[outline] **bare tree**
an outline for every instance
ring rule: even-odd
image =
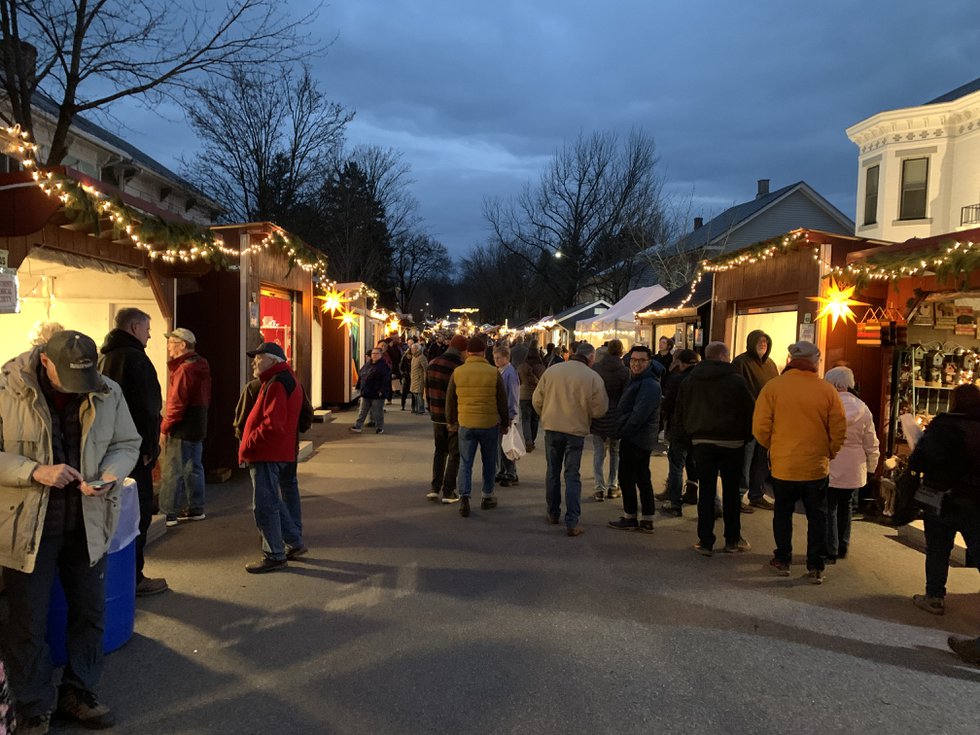
[[[394,279],[399,310],[405,314],[410,311],[415,294],[422,283],[434,279],[437,275],[447,273],[451,270],[452,264],[445,246],[428,235],[417,233],[409,235],[403,235],[393,238],[393,257]]]
[[[619,261],[619,254],[612,248],[628,228],[639,226],[663,205],[660,198],[662,184],[656,166],[655,144],[651,138],[634,131],[624,142],[612,133],[584,135],[560,150],[535,187],[528,185],[514,202],[487,201],[484,206],[484,214],[491,226],[496,241],[540,277],[542,283],[562,308],[573,305],[587,289],[594,289]]]
[[[195,89],[186,107],[188,116],[203,144],[201,152],[191,161],[184,161],[187,177],[226,208],[226,217],[235,221],[270,220],[289,227],[303,216],[303,205],[314,196],[343,141],[345,127],[353,117],[353,113],[326,98],[317,88],[308,68],[304,66],[298,78],[291,72],[271,74],[255,70],[234,72],[229,79]]]
[[[0,31],[2,35],[2,84],[12,108],[13,121],[35,134],[32,104],[36,90],[46,91],[58,105],[58,114],[46,161],[47,165],[58,165],[68,153],[67,139],[72,120],[77,113],[101,109],[122,98],[137,97],[149,101],[199,85],[202,75],[229,78],[242,69],[294,62],[321,50],[305,32],[317,15],[317,8],[302,17],[289,17],[283,0],[231,0],[215,9],[215,4],[181,0],[0,0]]]
[[[372,194],[385,210],[386,222],[390,235],[394,241],[405,241],[419,223],[418,203],[408,190],[412,183],[410,167],[403,161],[401,153],[389,148],[385,149],[374,145],[356,146],[346,159],[355,163],[366,176]]]

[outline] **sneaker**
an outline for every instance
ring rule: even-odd
[[[709,557],[713,556],[713,551],[711,548],[704,546],[699,542],[693,545],[693,549],[698,553],[704,556]]]
[[[482,499],[481,506],[481,510],[489,510],[497,507],[498,502],[496,497],[492,496],[487,496]]]
[[[638,531],[645,533],[653,533],[654,531],[653,520],[639,520]]]
[[[616,529],[630,531],[638,529],[639,525],[638,520],[634,518],[629,518],[621,517],[619,520],[608,522],[608,527]]]
[[[770,560],[769,565],[770,569],[779,576],[789,577],[790,573],[790,565],[784,562],[780,561],[774,557],[774,558]]]
[[[750,500],[749,505],[755,508],[771,511],[775,508],[774,502],[770,501],[767,497],[763,496],[761,498]]]
[[[375,428],[376,426],[376,422],[372,421],[368,421],[366,424],[367,429],[368,428]]]
[[[581,535],[585,532],[579,525],[574,527],[569,527],[566,532],[567,536],[572,537],[576,537]]]
[[[303,544],[293,547],[286,545],[286,559],[291,560],[303,555],[307,554],[309,550],[307,546]]]
[[[375,433],[379,435],[384,433],[384,429],[379,427],[380,428],[377,428]]]
[[[616,499],[622,497],[621,491],[619,487],[615,487],[608,490],[606,494],[606,499]]]
[[[662,505],[660,509],[660,513],[666,515],[676,517],[682,517],[683,515],[682,506],[673,504],[668,502]]]
[[[161,578],[151,578],[145,577],[137,583],[135,593],[136,597],[150,596],[167,591],[169,587],[165,579]]]
[[[554,516],[549,514],[546,517],[549,524],[554,525],[558,525],[560,520],[558,516]]]
[[[206,519],[206,513],[202,510],[189,510],[180,514],[178,518],[179,521],[201,521]]]
[[[915,606],[932,614],[937,615],[944,615],[945,611],[945,603],[943,597],[934,597],[926,595],[914,595],[912,599]]]
[[[179,524],[178,517],[175,515],[167,515],[165,523],[166,527],[175,527]]]
[[[744,538],[740,537],[737,543],[731,544],[726,544],[723,550],[726,553],[743,553],[748,551],[751,549],[751,545]]]
[[[50,726],[51,713],[46,713],[30,717],[18,718],[16,727],[14,731],[19,735],[45,735],[49,732]]]
[[[593,495],[593,500],[597,502],[604,502],[605,496],[604,491],[598,490]]]
[[[528,443],[527,441],[525,448],[527,453],[534,451],[535,447],[535,445],[533,441],[529,441]]]
[[[821,570],[810,570],[803,576],[809,583],[816,585],[822,585],[825,579],[825,573]]]
[[[450,504],[454,503],[459,502],[460,496],[455,492],[448,495],[443,495],[441,500],[442,504]]]
[[[962,661],[973,664],[980,664],[980,648],[977,644],[976,639],[970,638],[964,638],[956,636],[949,636],[947,641],[949,648],[957,654]],[[18,728],[16,732],[19,733],[22,731]]]
[[[519,477],[515,476],[508,478],[508,479],[510,486],[517,486],[520,484]]]
[[[363,429],[355,425],[348,428],[349,432],[356,433],[362,433]]]
[[[260,561],[247,564],[244,569],[249,573],[258,574],[274,571],[287,567],[287,560],[275,560],[264,556]]]
[[[59,691],[57,710],[59,714],[82,724],[88,729],[103,729],[111,727],[115,724],[115,718],[110,709],[99,701],[94,693],[71,686],[62,686]]]
[[[502,487],[509,487],[513,484],[511,480],[507,478],[503,478],[505,479],[498,480],[496,484]]]
[[[459,513],[463,518],[469,517],[470,513],[470,497],[465,496],[460,499]]]
[[[666,490],[654,494],[654,500],[662,502],[667,500],[668,495]]]
[[[496,483],[499,483],[506,479],[506,476],[502,474],[497,474],[494,479]]]
[[[433,502],[437,502],[441,498],[441,494],[437,491],[433,490],[426,494],[425,498]]]

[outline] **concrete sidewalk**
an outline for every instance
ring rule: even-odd
[[[806,585],[800,555],[791,578],[776,578],[765,568],[772,551],[771,512],[742,515],[743,535],[754,545],[750,553],[703,558],[690,549],[696,539],[693,507],[680,519],[657,516],[654,535],[613,531],[604,524],[619,516],[620,503],[583,501],[584,536],[571,538],[544,521],[544,455],[539,449],[519,462],[520,487],[497,489],[500,507],[462,519],[456,508],[425,501],[431,465],[431,422],[394,407],[387,413],[384,435],[348,433],[353,411],[313,430],[317,452],[299,468],[308,556],[277,573],[249,576],[242,567],[260,555],[246,474],[208,490],[208,520],[174,528],[148,551],[147,574],[166,577],[174,591],[138,601],[135,638],[107,659],[101,694],[120,716],[117,732],[154,733],[633,733],[696,733],[975,732],[980,716],[980,669],[961,665],[945,647],[946,633],[975,634],[980,628],[977,570],[951,569],[947,616],[936,618],[913,607],[909,597],[923,588],[923,555],[897,542],[891,529],[856,523],[851,558],[829,569],[824,586]],[[591,450],[582,461],[585,495],[591,488]],[[658,483],[666,472],[666,459],[652,459]],[[805,547],[805,524],[797,520],[796,548]]]

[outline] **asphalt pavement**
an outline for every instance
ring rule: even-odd
[[[831,567],[822,587],[804,581],[805,521],[797,517],[793,577],[777,578],[766,568],[772,549],[771,512],[742,515],[744,537],[754,546],[747,554],[702,557],[691,549],[696,540],[694,508],[686,505],[684,518],[657,517],[653,535],[606,528],[619,515],[620,502],[583,500],[583,535],[573,539],[545,521],[543,452],[539,450],[519,461],[520,486],[497,489],[500,507],[462,519],[455,506],[427,502],[432,453],[431,422],[389,406],[384,434],[351,434],[352,411],[313,429],[316,454],[299,468],[308,554],[281,571],[250,576],[243,566],[261,556],[247,475],[241,472],[228,483],[208,486],[207,520],[181,524],[148,548],[146,573],[168,578],[172,591],[137,601],[136,632],[130,643],[107,657],[100,694],[120,718],[114,731],[144,735],[190,733],[698,733],[976,733],[980,728],[980,668],[963,665],[945,646],[946,635],[980,632],[977,570],[952,568],[945,617],[935,617],[913,607],[909,598],[924,586],[923,554],[896,541],[894,530],[857,522],[849,559]],[[585,495],[592,489],[589,441],[582,464]],[[665,456],[651,460],[658,487],[667,471]]]

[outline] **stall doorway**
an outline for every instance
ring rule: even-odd
[[[293,353],[295,314],[295,302],[291,292],[262,285],[260,295],[260,331],[263,342],[271,342],[280,346],[283,350],[289,363],[293,365]]]
[[[738,308],[736,314],[733,343],[731,347],[733,357],[745,351],[747,337],[750,332],[760,329],[772,337],[771,357],[778,367],[782,368],[788,357],[788,345],[795,343],[797,339],[798,314],[796,305]]]

